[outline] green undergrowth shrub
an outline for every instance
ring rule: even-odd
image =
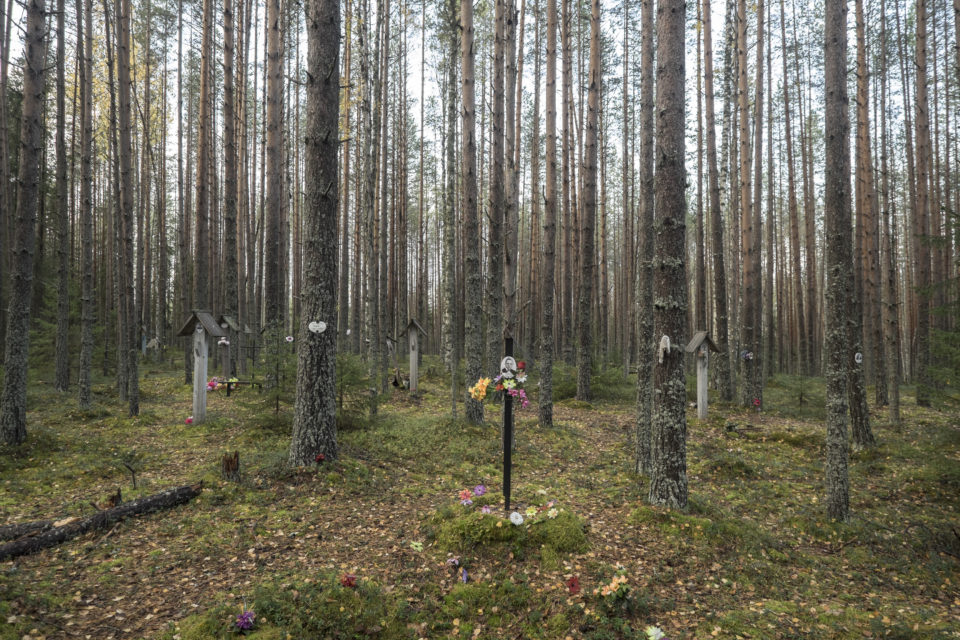
[[[388,593],[378,584],[362,578],[356,578],[354,587],[342,586],[340,576],[326,574],[315,580],[305,580],[291,583],[269,582],[259,585],[245,602],[247,608],[255,613],[254,626],[244,637],[254,640],[283,640],[291,638],[359,639],[374,638],[392,639],[412,637],[406,627],[407,605]],[[242,605],[222,603],[204,612],[188,617],[162,637],[166,640],[179,636],[180,640],[215,640],[239,637],[235,624]]]
[[[525,517],[522,525],[513,525],[509,519],[493,514],[483,514],[480,509],[483,504],[498,504],[503,496],[488,494],[475,499],[473,506],[449,505],[441,508],[428,519],[424,530],[444,550],[457,553],[480,550],[500,551],[507,547],[518,558],[524,558],[531,552],[539,552],[543,560],[549,564],[556,564],[560,554],[584,552],[588,547],[585,522],[567,509],[558,509],[557,514],[554,518],[547,517],[548,510],[541,511],[534,517]]]
[[[604,400],[622,402],[634,401],[636,397],[636,378],[632,376],[625,376],[622,367],[607,366],[592,375],[590,384],[591,398],[595,400]]]
[[[763,410],[784,417],[811,420],[825,420],[825,407],[826,401],[824,379],[804,376],[780,374],[769,378],[764,385]]]
[[[563,362],[558,362],[554,364],[552,371],[552,393],[554,402],[558,402],[567,399],[574,398],[576,394],[576,379],[577,369]]]
[[[622,368],[617,366],[605,366],[598,371],[595,368],[591,377],[590,385],[591,399],[622,402],[632,400],[636,393],[636,379],[632,376],[624,376]],[[558,402],[575,398],[577,390],[577,368],[562,362],[558,362],[553,365],[553,401]],[[536,380],[532,384],[528,383],[527,389],[536,388]]]
[[[369,426],[368,416],[370,405],[370,391],[371,383],[367,368],[361,357],[357,354],[339,352],[336,356],[336,390],[337,395],[336,422],[338,431],[347,431],[365,428]]]

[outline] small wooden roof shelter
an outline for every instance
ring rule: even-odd
[[[710,337],[707,331],[697,331],[685,348],[686,353],[695,353],[702,344],[706,343],[709,349],[714,352],[719,352],[719,349]]]
[[[193,334],[198,323],[203,327],[207,334],[213,337],[222,337],[226,336],[226,332],[214,318],[211,312],[203,310],[193,310],[190,316],[177,335],[180,336],[188,336]]]

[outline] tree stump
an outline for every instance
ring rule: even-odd
[[[232,454],[228,453],[223,455],[221,461],[221,476],[224,480],[236,482],[239,482],[240,478],[239,463],[239,452],[236,451]]]

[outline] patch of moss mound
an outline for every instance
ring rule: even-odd
[[[247,600],[247,606],[255,612],[254,629],[243,636],[252,640],[283,640],[287,638],[327,638],[331,639],[404,638],[410,637],[405,625],[401,620],[401,605],[377,584],[358,578],[354,588],[341,586],[338,576],[328,575],[317,581],[290,583],[268,583],[258,586]],[[203,613],[188,617],[179,623],[177,631],[181,640],[216,640],[238,637],[234,624],[240,607],[223,603]]]
[[[767,551],[772,553],[781,545],[777,539],[759,525],[750,520],[710,507],[692,501],[689,508],[692,513],[686,514],[666,509],[642,505],[632,511],[629,522],[634,525],[649,524],[656,525],[663,534],[697,545],[717,550],[727,550],[739,553]]]
[[[543,512],[532,518],[525,518],[522,525],[514,525],[508,520],[492,514],[484,514],[475,509],[469,510],[456,507],[447,507],[440,510],[430,518],[429,527],[433,529],[435,539],[440,547],[448,551],[461,553],[474,549],[487,547],[491,548],[508,547],[516,554],[524,555],[531,550],[548,550],[548,555],[554,556],[559,553],[575,553],[585,551],[588,547],[585,522],[568,510],[562,510],[553,518],[549,518]]]

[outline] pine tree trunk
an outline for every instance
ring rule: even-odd
[[[446,180],[443,207],[443,243],[444,247],[443,284],[444,306],[443,324],[444,338],[444,356],[451,378],[451,414],[456,419],[457,411],[457,388],[458,364],[456,356],[458,352],[456,325],[456,269],[457,261],[456,238],[456,191],[455,136],[457,60],[459,52],[459,26],[457,0],[444,0],[444,19],[447,29],[448,46],[446,64],[446,119],[448,128],[444,144]],[[495,291],[499,291],[498,287],[491,285]]]
[[[337,328],[340,336],[345,337],[339,340],[339,349],[348,351],[352,341],[345,339],[348,334],[351,308],[349,287],[351,275],[350,262],[350,168],[352,139],[348,136],[342,144],[342,178],[340,192],[340,200],[342,204],[342,225],[339,232],[341,257],[339,273],[340,282],[337,299],[338,317]],[[343,86],[345,107],[341,114],[341,130],[351,132],[352,76],[352,39],[353,29],[352,0],[347,0],[345,12],[344,61],[341,80]],[[354,262],[354,271],[360,266]]]
[[[870,427],[865,387],[864,328],[864,300],[867,296],[864,275],[864,263],[871,260],[869,231],[872,226],[870,219],[873,214],[874,200],[871,157],[868,134],[868,89],[862,0],[855,0],[857,44],[857,138],[855,252],[853,271],[854,284],[851,293],[848,330],[850,414],[854,450],[875,446],[876,442]],[[872,307],[868,307],[872,315]]]
[[[931,161],[926,69],[927,59],[927,19],[926,0],[916,0],[915,76],[916,92],[915,100],[916,110],[916,212],[913,222],[913,241],[916,264],[917,315],[916,338],[916,361],[917,405],[929,406],[931,402],[930,359],[930,293],[931,277],[929,236],[931,235],[929,186]]]
[[[269,335],[282,331],[284,287],[281,277],[281,228],[283,193],[283,64],[281,34],[281,0],[266,0],[266,45],[267,49],[266,72],[266,142],[264,171],[266,175],[265,195],[262,214],[265,219],[263,239],[265,255],[263,265],[264,277],[263,296],[264,321]]]
[[[195,234],[196,250],[193,268],[193,306],[197,309],[212,310],[210,294],[210,271],[212,264],[210,258],[210,173],[208,169],[212,151],[210,147],[211,137],[208,130],[212,125],[213,115],[211,111],[212,104],[210,83],[211,79],[211,59],[213,55],[212,30],[213,32],[212,0],[204,0],[201,51],[199,110],[198,119],[198,135],[196,177],[196,221]]]
[[[464,258],[465,300],[465,353],[466,357],[465,386],[473,384],[483,375],[482,292],[482,276],[480,268],[480,255],[481,237],[477,209],[476,145],[475,66],[473,6],[472,0],[462,0],[460,5],[462,74],[462,96],[463,104],[462,121],[463,167],[462,171],[463,189]],[[484,415],[483,404],[466,395],[465,410],[468,421],[474,424],[482,424]]]
[[[524,351],[534,362],[539,355],[539,350],[542,289],[542,273],[541,264],[542,242],[541,234],[542,220],[542,185],[540,181],[541,158],[540,153],[540,109],[542,61],[542,11],[540,1],[536,0],[534,8],[534,85],[533,108],[531,116],[530,161],[530,232],[527,258],[528,264],[528,290],[526,296],[531,308],[526,315],[528,327]]]
[[[684,42],[685,8],[684,0],[661,0],[658,4],[657,36],[658,50],[657,77],[657,106],[656,235],[654,265],[654,336],[665,336],[660,341],[658,363],[654,365],[654,381],[650,483],[648,499],[651,504],[686,509],[688,492],[686,468],[686,391],[683,347],[686,335],[687,291],[685,237],[685,159]]]
[[[795,353],[797,361],[796,372],[803,374],[809,374],[808,358],[811,348],[808,343],[812,341],[809,327],[806,323],[803,297],[798,208],[793,150],[793,146],[790,89],[791,85],[787,61],[786,19],[784,8],[784,0],[780,0],[781,44],[784,54],[782,55],[784,120],[784,133],[786,148],[786,158],[788,177],[788,213],[790,229],[789,244],[792,263],[792,281],[796,308],[793,312],[797,319],[797,333],[799,337],[799,344],[791,344],[791,352]]]
[[[388,312],[390,304],[387,280],[388,256],[390,238],[388,234],[389,204],[388,142],[389,134],[388,124],[389,116],[389,63],[391,58],[390,17],[390,0],[382,0],[378,9],[383,11],[383,18],[380,22],[383,31],[381,48],[380,72],[381,84],[378,89],[380,97],[378,103],[381,115],[379,139],[380,147],[378,176],[380,188],[379,203],[377,207],[379,214],[378,224],[377,279],[378,300],[376,308],[377,312],[377,338],[380,342],[379,349],[380,356],[378,377],[380,393],[386,393],[387,389],[389,346],[386,339],[389,331]],[[454,116],[456,111],[454,106],[453,110]],[[454,353],[460,353],[458,348]]]
[[[69,278],[70,273],[69,260],[69,224],[67,190],[67,159],[65,135],[65,15],[64,0],[57,0],[56,121],[56,196],[57,254],[57,322],[55,342],[55,388],[63,393],[69,386]]]
[[[899,296],[895,258],[897,248],[892,232],[890,219],[893,215],[888,164],[888,132],[886,116],[886,109],[880,109],[881,125],[881,153],[883,240],[883,266],[884,270],[883,291],[883,323],[885,327],[885,359],[889,389],[889,415],[895,429],[899,429],[901,424],[899,387],[902,374],[900,364]],[[881,58],[880,67],[883,71],[880,75],[880,101],[882,105],[887,105],[887,47],[886,20],[886,2],[881,1]]]
[[[0,102],[0,341],[4,341],[7,322],[7,284],[10,260],[10,240],[8,232],[10,224],[10,214],[13,201],[13,189],[10,158],[7,104],[7,100],[3,98]],[[7,96],[10,41],[13,20],[11,15],[13,1],[9,0],[5,3],[0,0],[0,38],[0,96]]]
[[[137,323],[134,290],[134,221],[133,216],[134,196],[132,160],[132,143],[130,59],[130,0],[115,0],[117,19],[117,69],[118,91],[117,111],[121,230],[121,270],[123,274],[122,282],[126,292],[125,302],[121,309],[126,324],[120,344],[125,355],[127,400],[129,404],[129,415],[134,416],[139,414],[138,352],[136,341]]]
[[[334,321],[336,312],[339,208],[338,204],[339,100],[340,77],[338,64],[340,25],[340,0],[310,0],[306,7],[308,50],[306,81],[306,100],[304,226],[304,253],[303,288],[300,293],[302,309],[299,328],[297,386],[289,464],[294,467],[310,466],[322,454],[327,461],[335,459],[338,453],[336,437],[336,367],[337,329]],[[325,322],[326,328],[316,326],[316,322]]]
[[[557,0],[547,0],[545,108],[545,172],[542,273],[541,292],[541,321],[538,365],[540,374],[539,389],[539,425],[550,429],[553,425],[552,365],[555,351],[554,336],[554,317],[555,303],[554,296],[556,263],[555,258],[556,236],[557,195],[556,182],[557,177],[556,114]]]
[[[696,48],[697,107],[696,114],[697,121],[696,132],[697,163],[696,161],[697,181],[695,260],[695,303],[693,321],[694,330],[707,330],[706,293],[706,257],[704,207],[704,135],[703,112],[703,60],[702,53],[703,41],[702,2],[698,0],[696,8],[697,39]]]
[[[849,177],[850,173],[848,100],[846,79],[847,39],[846,30],[847,0],[826,0],[824,56],[826,162],[824,200],[827,275],[826,286],[825,362],[827,423],[825,471],[827,516],[844,522],[849,516],[848,446],[847,439],[847,368],[849,363],[848,310],[852,270]]]
[[[773,159],[773,120],[772,69],[772,31],[768,34],[769,44],[766,48],[767,104],[767,157],[766,162],[767,176],[765,245],[766,249],[766,264],[763,288],[764,300],[763,341],[763,370],[764,374],[761,380],[761,394],[764,381],[774,375],[775,336],[777,332],[774,325],[774,303],[773,288],[775,268],[775,248],[774,239],[777,214],[774,209],[774,175],[775,167]],[[781,357],[777,363],[780,371],[783,367],[783,360]],[[768,21],[772,18],[772,10],[769,10]]]
[[[92,0],[84,0],[84,28],[78,34],[82,33],[82,54],[79,63],[79,79],[81,91],[81,188],[80,192],[81,206],[80,214],[82,255],[81,276],[82,281],[81,302],[81,344],[78,386],[80,407],[85,410],[91,406],[91,375],[94,340],[93,336],[94,318],[93,196],[92,147],[93,136],[92,101],[93,86],[92,75]],[[82,3],[77,0],[78,7]],[[78,41],[78,51],[81,45]]]
[[[590,379],[592,366],[593,334],[591,315],[594,281],[594,239],[597,204],[598,123],[600,106],[599,97],[601,88],[600,63],[600,0],[591,0],[591,17],[590,54],[586,129],[584,139],[584,166],[583,209],[581,213],[579,233],[580,241],[580,274],[578,307],[577,400],[590,401]]]
[[[519,197],[517,176],[518,172],[515,155],[518,143],[516,124],[517,50],[516,44],[517,14],[514,0],[505,0],[504,17],[504,148],[504,250],[502,255],[503,265],[503,281],[501,290],[503,298],[503,338],[516,338],[516,297],[519,217],[518,213]]]
[[[42,112],[44,98],[45,42],[45,22],[46,12],[43,0],[31,0],[26,6],[26,30],[24,38],[23,98],[21,112],[19,171],[17,186],[17,205],[14,223],[14,244],[9,305],[5,343],[3,392],[0,401],[0,436],[3,442],[10,445],[20,445],[26,438],[26,391],[30,322],[37,212],[40,176],[40,163],[43,145]]]
[[[716,339],[720,354],[714,358],[715,366],[715,374],[721,398],[725,401],[733,401],[733,389],[729,353],[726,272],[724,258],[724,233],[720,199],[720,189],[717,160],[713,67],[713,56],[710,0],[703,0],[704,35],[705,103],[707,157],[710,198],[709,202],[713,243],[713,280],[714,310],[717,326]]]
[[[637,414],[635,460],[635,472],[649,476],[651,472],[652,423],[653,415],[653,379],[655,348],[653,311],[654,295],[653,291],[654,225],[655,186],[654,181],[654,34],[654,19],[653,0],[641,0],[641,13],[642,33],[641,37],[640,156],[640,213],[639,217],[640,243],[638,263],[639,273],[637,281],[638,328],[637,381]]]
[[[497,368],[503,349],[503,322],[504,238],[504,210],[506,198],[504,180],[505,72],[506,0],[495,0],[495,26],[493,86],[491,125],[491,178],[489,182],[489,200],[488,213],[489,225],[487,283],[487,323],[486,370],[491,371]]]
[[[574,342],[572,301],[573,275],[573,225],[576,216],[573,191],[576,178],[573,122],[572,67],[573,61],[571,0],[561,0],[561,44],[563,52],[562,81],[563,103],[561,116],[563,133],[561,189],[563,206],[561,222],[562,229],[561,280],[560,286],[561,298],[559,308],[561,338],[559,352],[564,362],[573,366]]]
[[[223,229],[223,298],[222,313],[236,320],[239,312],[238,256],[237,228],[238,210],[238,173],[237,168],[238,156],[236,126],[234,79],[234,13],[232,0],[223,0],[223,44],[224,66],[223,120],[224,174]],[[235,374],[240,344],[239,335],[228,330],[228,349],[229,359],[224,374],[231,375]]]
[[[635,330],[637,309],[635,304],[636,288],[635,222],[631,205],[632,195],[630,188],[633,168],[631,158],[630,111],[629,99],[630,95],[630,15],[631,7],[630,0],[623,0],[623,67],[622,90],[622,176],[621,189],[623,228],[622,250],[622,283],[618,310],[621,321],[614,326],[622,329],[620,344],[624,368],[624,375],[628,376],[633,364],[635,353]]]
[[[823,333],[820,327],[819,303],[817,293],[816,238],[816,216],[814,202],[812,171],[813,160],[809,151],[808,143],[811,137],[806,119],[809,114],[804,112],[802,91],[798,91],[801,157],[801,167],[803,176],[805,253],[805,269],[804,274],[806,281],[805,301],[807,317],[806,326],[809,337],[807,343],[807,375],[817,375],[821,368],[821,345],[818,339]],[[795,69],[795,82],[799,83],[801,79],[799,61],[801,56],[797,39],[795,19],[793,36]]]

